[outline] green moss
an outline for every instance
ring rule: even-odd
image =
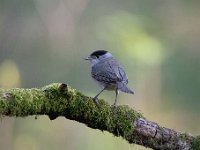
[[[192,142],[192,146],[193,150],[200,150],[200,136],[197,136],[197,138],[196,136]]]
[[[48,85],[42,88],[43,91],[45,95],[48,99],[51,99],[59,97],[59,93],[60,94],[58,89],[60,85],[60,83],[54,83],[49,85]]]
[[[134,124],[135,120],[142,116],[142,115],[134,111],[127,106],[119,106],[117,107],[113,107],[111,108],[112,114],[111,113],[112,124],[112,128],[114,131],[115,135],[119,136],[119,135],[128,139],[129,139],[132,134],[134,130]]]
[[[84,95],[83,94],[67,85],[65,85],[58,83],[54,83],[39,89],[34,88],[32,89],[12,89],[6,90],[0,89],[0,113],[3,115],[16,116],[25,117],[23,116],[44,114],[49,116],[51,120],[59,116],[64,116],[68,119],[75,120],[84,123],[88,126],[95,129],[105,130],[110,132],[117,136],[121,136],[129,141],[132,137],[134,130],[134,121],[142,116],[141,114],[133,110],[127,106],[121,106],[111,107],[107,102],[103,100],[99,100],[96,105],[91,98]],[[10,100],[7,100],[1,95],[6,92],[10,92],[12,96]]]

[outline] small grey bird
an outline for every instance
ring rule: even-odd
[[[96,50],[88,56],[85,60],[89,60],[91,64],[91,75],[92,77],[98,84],[102,89],[93,99],[96,103],[97,101],[97,97],[105,90],[114,90],[116,94],[114,105],[116,105],[117,101],[117,97],[119,93],[119,91],[127,93],[134,94],[134,92],[126,86],[128,83],[128,78],[123,68],[118,62],[112,55],[112,54],[107,51],[103,50]]]

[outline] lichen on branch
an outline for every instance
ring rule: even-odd
[[[111,133],[116,136],[120,136],[126,140],[130,143],[134,143],[151,148],[156,149],[164,149],[169,150],[174,149],[181,149],[188,150],[193,149],[197,150],[200,149],[200,139],[187,134],[182,134],[173,130],[166,128],[164,128],[153,122],[148,121],[144,118],[142,114],[127,106],[111,106],[103,100],[99,100],[99,104],[95,104],[90,97],[84,95],[66,84],[55,83],[41,88],[24,89],[22,88],[4,89],[0,89],[0,116],[10,116],[23,117],[33,115],[48,115],[51,120],[55,119],[60,116],[83,123],[91,128],[98,129],[103,131],[107,131]]]

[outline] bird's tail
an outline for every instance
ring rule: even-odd
[[[117,88],[121,91],[127,93],[134,94],[134,91],[133,91],[129,88],[126,86],[127,85],[121,82],[118,82],[117,84]]]

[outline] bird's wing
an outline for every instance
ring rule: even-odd
[[[128,83],[128,79],[126,75],[126,74],[120,64],[118,64],[116,60],[112,59],[108,60],[110,61],[104,61],[93,66],[92,69],[91,73],[93,78],[100,82],[109,83],[113,83],[122,82],[126,84]]]

